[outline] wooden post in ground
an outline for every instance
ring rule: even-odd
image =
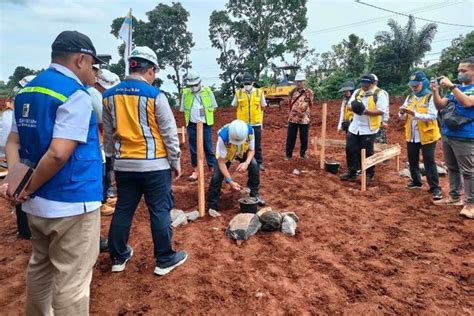
[[[321,144],[320,163],[320,169],[324,169],[325,165],[325,161],[326,133],[327,110],[327,103],[323,103],[322,116],[322,123],[321,140]]]
[[[185,141],[185,135],[186,131],[185,126],[182,126],[181,130],[182,136],[182,142],[184,145]]]
[[[205,195],[204,172],[204,159],[203,136],[203,123],[198,121],[197,126],[197,153],[198,175],[198,207],[201,218],[205,216]]]
[[[366,191],[366,179],[367,181],[366,174],[366,150],[364,147],[361,151],[361,190],[362,192]]]

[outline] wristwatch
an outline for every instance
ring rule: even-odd
[[[232,178],[228,177],[230,178],[226,178],[225,181],[226,183],[231,184],[229,183],[233,182]]]
[[[450,92],[451,91],[455,89],[456,88],[458,87],[455,85],[453,85],[449,87]]]

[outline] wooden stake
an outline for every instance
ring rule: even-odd
[[[325,157],[326,137],[326,130],[327,110],[327,103],[323,103],[322,116],[322,122],[321,141],[321,146],[320,165],[320,169],[324,169],[325,165]]]
[[[400,170],[400,157],[401,156],[397,155],[396,160],[396,169],[398,173]]]
[[[182,126],[181,132],[182,134],[182,143],[184,144],[186,139],[185,138],[186,131],[185,126]]]
[[[203,123],[198,121],[197,126],[197,153],[198,175],[198,207],[201,218],[205,216],[205,204],[204,169],[204,158],[203,135]]]
[[[366,191],[366,154],[366,150],[364,147],[361,151],[361,190],[362,192]]]

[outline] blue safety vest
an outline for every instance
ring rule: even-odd
[[[69,97],[79,90],[88,91],[75,80],[54,69],[50,68],[39,75],[20,91],[14,100],[15,110],[15,118],[20,140],[20,159],[35,168],[48,149],[52,140],[57,108],[65,103]],[[62,202],[89,202],[102,200],[102,163],[98,132],[97,121],[95,115],[91,115],[86,143],[78,143],[77,147],[64,166],[48,181],[37,190],[34,195],[50,200]]]

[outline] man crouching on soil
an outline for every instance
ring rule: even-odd
[[[260,172],[258,164],[254,158],[255,152],[255,145],[254,132],[251,126],[240,120],[235,120],[221,128],[218,132],[218,139],[216,147],[216,157],[218,161],[218,168],[216,168],[209,186],[207,201],[207,207],[211,216],[215,217],[221,215],[216,211],[221,189],[223,179],[233,190],[240,191],[241,187],[237,182],[233,180],[228,169],[235,158],[241,163],[236,169],[237,172],[243,172],[248,171],[248,180],[247,185],[250,189],[250,196],[256,198],[259,205],[264,207],[265,203],[259,196]]]

